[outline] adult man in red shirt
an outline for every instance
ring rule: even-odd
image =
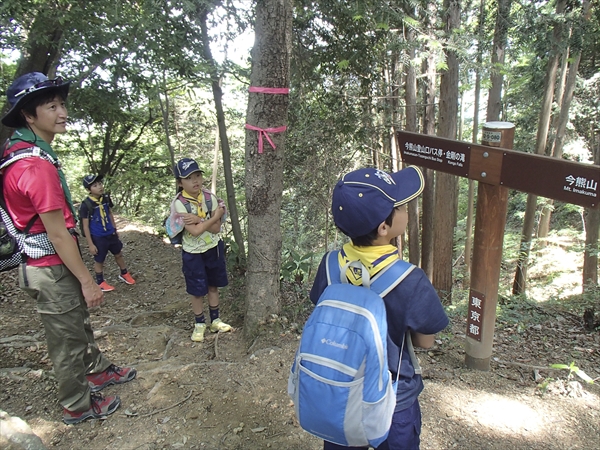
[[[2,119],[2,124],[16,129],[5,145],[3,156],[7,157],[13,150],[25,147],[36,147],[40,149],[40,156],[32,156],[16,161],[4,169],[2,180],[7,209],[17,229],[22,230],[34,219],[29,232],[51,242],[50,251],[38,258],[29,257],[26,266],[19,267],[19,283],[21,288],[37,301],[37,308],[44,326],[48,348],[58,383],[58,398],[64,409],[63,421],[68,424],[74,424],[90,418],[99,419],[113,413],[121,404],[118,396],[103,396],[97,392],[110,384],[119,384],[132,380],[136,375],[136,369],[116,367],[102,354],[95,343],[87,308],[101,305],[104,295],[82,261],[74,231],[76,222],[70,192],[56,155],[50,146],[56,134],[66,132],[67,114],[65,103],[70,83],[64,83],[61,78],[50,80],[43,74],[35,72],[26,74],[16,79],[6,92],[10,109]]]

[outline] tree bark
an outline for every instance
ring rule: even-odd
[[[458,181],[455,175],[439,172],[436,177],[435,198],[434,249],[435,255],[434,260],[433,283],[444,304],[450,304],[451,300],[453,279],[452,274],[452,268],[454,232],[457,217]],[[448,69],[441,75],[440,92],[440,104],[438,136],[456,140],[459,91],[458,86],[459,77],[458,56],[449,46],[446,50],[447,65]],[[452,35],[453,31],[460,26],[460,0],[444,0],[445,24],[445,30],[448,40]]]
[[[433,278],[433,233],[435,194],[435,172],[431,169],[424,170],[425,182],[425,186],[422,198],[422,241],[421,264],[422,268],[430,280]],[[429,135],[435,135],[435,124],[436,110],[435,106],[436,96],[436,72],[435,59],[431,51],[423,65],[422,70],[426,80],[424,87],[423,97],[425,104],[423,120],[423,133]],[[434,22],[436,6],[434,2],[430,2],[428,6],[428,11],[422,19],[432,30],[435,24]]]
[[[507,36],[510,23],[510,12],[512,0],[498,0],[498,8],[494,33],[492,57],[491,62],[492,67],[490,76],[491,86],[489,91],[486,121],[495,121],[499,120],[502,109],[501,95],[503,82],[503,69],[505,58],[505,51],[507,43]]]
[[[280,226],[285,142],[285,132],[271,134],[275,149],[264,139],[264,150],[259,154],[258,131],[247,130],[245,150],[246,174],[245,178],[246,200],[248,215],[248,268],[246,280],[246,312],[244,326],[245,337],[250,340],[257,335],[260,325],[272,314],[280,311],[279,285],[282,239]],[[292,20],[292,9],[290,0],[258,0],[256,4],[255,41],[252,51],[251,87],[289,88]],[[287,125],[289,95],[250,93],[247,111],[247,124],[264,129]]]
[[[405,97],[406,109],[406,130],[412,132],[417,132],[417,110],[416,106],[417,100],[417,88],[416,71],[412,61],[414,61],[416,54],[416,49],[412,44],[408,50],[408,63],[406,67]],[[408,226],[408,234],[409,262],[418,266],[420,265],[420,247],[419,200],[408,202],[408,213],[409,217]],[[415,33],[413,28],[409,27],[406,33],[406,40],[410,46],[415,40]]]
[[[568,69],[568,73],[564,85],[564,91],[562,94],[560,104],[560,112],[557,118],[555,126],[555,135],[550,155],[556,158],[561,158],[562,154],[569,117],[570,105],[573,98],[575,88],[582,54],[580,49],[568,59],[568,51],[563,58],[564,60],[571,59]],[[538,234],[539,237],[547,237],[549,231],[549,227],[554,201],[549,199],[542,211]],[[581,18],[579,22],[581,29],[589,19],[591,4],[590,0],[584,0],[583,5]]]
[[[562,39],[563,29],[562,24],[559,20],[554,27],[553,36],[552,52],[548,61],[544,87],[544,93],[539,118],[538,128],[537,132],[535,153],[541,155],[545,153],[547,138],[551,116],[551,109],[558,66],[561,51],[560,46]],[[537,204],[537,195],[528,193],[519,253],[512,291],[514,295],[519,295],[524,293],[526,289],[527,269],[531,245],[535,222],[535,215]],[[564,11],[568,0],[558,0],[556,7],[556,14],[561,15]]]

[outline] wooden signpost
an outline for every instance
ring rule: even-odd
[[[596,166],[512,150],[514,138],[514,125],[507,122],[489,122],[483,125],[482,145],[472,144],[426,135],[401,131],[396,136],[403,162],[457,175],[479,181],[473,250],[473,257],[467,323],[465,364],[470,368],[488,371],[492,352],[504,231],[506,221],[508,192],[509,188],[590,208],[598,208],[600,201],[600,167]]]

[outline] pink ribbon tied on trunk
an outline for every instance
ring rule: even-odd
[[[276,146],[270,137],[268,133],[279,133],[285,131],[287,128],[287,126],[283,126],[274,128],[265,128],[265,129],[248,124],[245,124],[245,128],[249,130],[258,131],[258,152],[259,154],[263,153],[263,149],[264,145],[263,140],[263,134],[266,139],[273,149],[276,149]],[[272,94],[289,94],[289,88],[275,88],[259,87],[249,86],[249,92],[253,93]]]
[[[259,154],[263,153],[263,134],[266,139],[273,149],[276,149],[276,145],[274,143],[271,139],[268,133],[279,133],[285,131],[287,128],[287,126],[283,126],[274,128],[267,128],[265,129],[248,124],[245,124],[245,128],[251,130],[258,132],[258,152]]]

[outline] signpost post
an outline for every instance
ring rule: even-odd
[[[482,145],[473,144],[414,133],[399,131],[396,136],[399,148],[404,162],[465,177],[479,181],[473,253],[473,258],[467,322],[465,363],[467,367],[482,370],[489,370],[492,351],[503,241],[507,210],[508,187],[514,189],[591,208],[598,208],[600,197],[598,186],[600,179],[600,167],[596,166],[512,150],[514,135],[514,125],[507,122],[489,122],[483,125]]]

